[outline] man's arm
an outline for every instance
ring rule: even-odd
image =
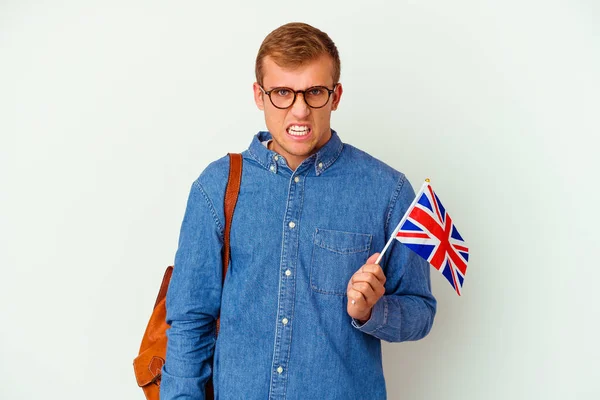
[[[161,400],[179,399],[200,400],[205,398],[204,387],[211,374],[210,360],[214,352],[215,338],[215,323],[220,307],[222,266],[221,255],[223,230],[212,202],[205,193],[200,183],[196,180],[191,189],[181,229],[178,248],[175,259],[175,264],[167,295],[167,322],[172,326],[167,332],[168,339],[166,361],[163,367],[160,396]]]
[[[386,341],[395,342],[420,339],[428,334],[432,326],[436,310],[436,301],[431,292],[430,275],[430,265],[423,259],[400,243],[392,243],[380,265],[385,265],[385,272],[379,265],[373,264],[378,253],[372,256],[353,276],[349,282],[347,291],[348,297],[347,309],[349,314],[353,319],[352,323],[357,329]],[[409,183],[403,175],[390,204],[386,227],[386,239],[389,238],[416,195]]]

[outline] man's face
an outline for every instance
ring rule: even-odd
[[[259,109],[264,111],[267,128],[272,135],[273,141],[270,149],[282,155],[286,160],[290,168],[294,169],[305,159],[319,150],[331,137],[330,119],[332,111],[337,109],[342,93],[341,83],[337,85],[328,102],[324,107],[316,109],[309,107],[304,100],[303,94],[298,94],[295,103],[288,109],[277,109],[261,90],[258,83],[254,83],[254,98]],[[332,90],[334,84],[332,76],[333,64],[331,57],[324,55],[295,69],[285,69],[277,65],[269,56],[263,60],[263,87],[266,92],[274,88],[285,87],[295,90],[303,90],[315,86],[324,86]]]

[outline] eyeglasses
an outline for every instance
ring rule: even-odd
[[[293,91],[293,89],[285,87],[277,87],[267,91],[261,86],[259,86],[264,94],[268,95],[273,106],[279,109],[286,109],[291,107],[295,102],[298,94],[302,93],[304,100],[309,107],[316,109],[324,107],[328,102],[331,95],[334,91],[337,85],[336,83],[333,89],[330,89],[324,86],[315,86],[302,90]]]

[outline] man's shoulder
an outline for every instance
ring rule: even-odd
[[[217,179],[223,176],[227,177],[230,163],[228,154],[209,163],[201,173],[198,179],[202,182],[209,180]]]
[[[378,194],[377,198],[388,201],[388,207],[393,207],[399,203],[405,210],[414,198],[414,190],[406,175],[402,172],[397,170],[391,166],[364,151],[357,148],[351,145],[345,144],[344,151],[348,152],[345,158],[344,167],[352,168],[352,175],[358,179],[359,184],[372,189],[374,193]]]
[[[350,144],[344,143],[344,152],[346,153],[345,162],[346,166],[356,169],[358,173],[371,179],[375,179],[389,180],[397,182],[406,179],[404,174],[386,163],[364,151]]]
[[[229,167],[230,163],[229,156],[227,155],[215,160],[208,164],[195,181],[193,184],[199,186],[206,196],[213,200],[220,197],[223,197],[229,174]]]

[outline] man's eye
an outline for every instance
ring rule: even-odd
[[[323,92],[323,90],[319,88],[314,88],[309,91],[310,95],[317,96],[321,95]]]
[[[287,89],[280,89],[276,90],[276,95],[283,97],[288,96],[290,93],[291,92]]]

